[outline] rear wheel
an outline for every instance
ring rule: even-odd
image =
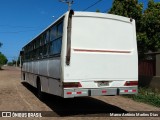
[[[37,82],[37,97],[41,100],[45,99],[44,98],[44,92],[43,94],[41,87],[41,83],[39,79]]]

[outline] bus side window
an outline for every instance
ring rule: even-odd
[[[51,54],[56,55],[58,55],[59,56],[61,52],[62,38],[58,38],[60,39],[57,39],[53,41],[52,40],[51,49]]]
[[[60,22],[60,23],[56,25],[52,28],[51,29],[50,39],[51,37],[50,41],[51,39],[50,46],[50,54],[56,56],[60,56],[62,43],[62,39],[63,27],[63,22]]]
[[[52,40],[56,39],[56,26],[54,26],[51,28],[50,35],[50,41],[54,41]]]
[[[61,22],[61,23],[57,25],[57,37],[61,37],[63,32],[63,22]]]

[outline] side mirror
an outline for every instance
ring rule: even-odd
[[[22,68],[24,56],[24,51],[20,51],[20,67]]]
[[[20,56],[24,56],[24,51],[20,51]]]

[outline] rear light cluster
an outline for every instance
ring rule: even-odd
[[[68,95],[73,95],[71,94],[75,95],[86,94],[88,93],[84,91],[72,92],[69,91],[65,93]],[[107,94],[107,90],[102,90],[101,93],[103,94]]]
[[[105,94],[107,93],[107,90],[102,90],[102,93]]]
[[[136,93],[138,91],[135,89],[131,90],[122,90],[119,92],[126,93]]]
[[[138,81],[126,81],[124,85],[125,86],[137,86],[138,85]]]
[[[63,87],[66,88],[78,87],[82,87],[82,85],[78,82],[72,82],[68,83],[63,83]]]
[[[69,92],[65,93],[68,95],[77,94],[82,94],[82,92],[80,91],[78,92]]]

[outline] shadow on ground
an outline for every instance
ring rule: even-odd
[[[126,113],[128,112],[116,106],[109,104],[106,103],[97,99],[95,99],[91,97],[82,97],[74,98],[64,99],[60,97],[55,96],[53,95],[45,94],[45,100],[41,101],[43,102],[55,112],[60,116],[85,116],[83,115],[92,116],[106,116],[108,112],[109,113]],[[35,95],[36,95],[36,89],[30,85],[26,83],[22,83],[23,85]]]

